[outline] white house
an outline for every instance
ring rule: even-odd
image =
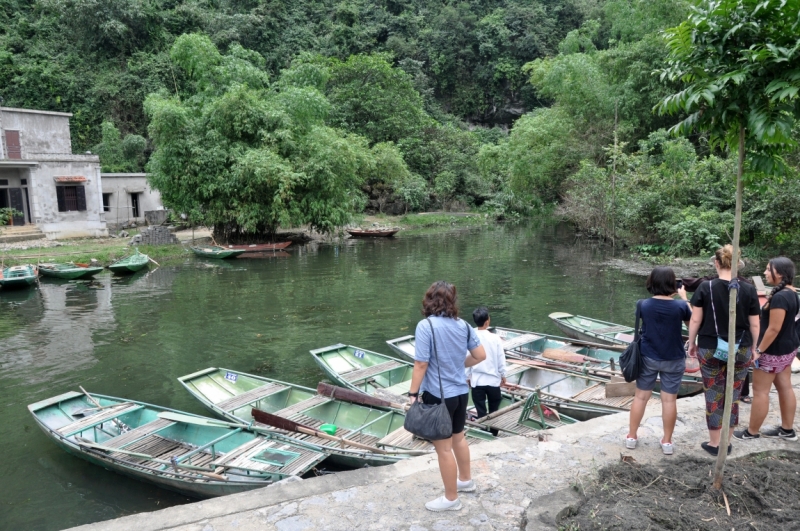
[[[109,226],[116,228],[125,223],[132,222],[139,224],[145,221],[145,212],[164,210],[159,192],[148,185],[146,173],[102,173],[102,202],[106,220]]]
[[[69,126],[70,113],[0,107],[0,208],[12,207],[24,214],[13,219],[13,225],[35,224],[49,239],[76,237],[99,237],[108,235],[103,207],[99,157],[91,154],[73,154]]]

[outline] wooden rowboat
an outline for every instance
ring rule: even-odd
[[[266,486],[285,478],[304,474],[324,459],[325,455],[314,448],[271,433],[262,434],[223,422],[135,401],[95,394],[69,392],[28,406],[37,424],[57,445],[69,453],[106,469],[192,497],[205,498],[241,492]]]
[[[90,278],[103,270],[103,267],[96,267],[84,266],[72,263],[65,264],[61,263],[43,263],[39,265],[39,273],[43,276],[62,279],[72,280]]]
[[[342,344],[311,351],[312,356],[325,373],[334,381],[342,386],[365,394],[398,402],[404,401],[410,387],[413,364],[404,360],[400,360],[378,353]],[[486,428],[501,429],[506,433],[521,434],[543,429],[552,428],[577,421],[566,414],[553,414],[549,416],[544,413],[549,406],[555,408],[555,404],[541,400],[537,392],[537,398],[532,398],[527,406],[520,404],[511,408],[515,402],[526,402],[530,393],[524,393],[514,396],[506,395],[500,405],[501,410],[514,411],[509,416],[498,418],[493,423],[485,424]],[[519,370],[526,371],[527,367],[512,365],[506,369],[509,374]],[[477,418],[476,423],[483,424],[491,419],[483,421]]]
[[[554,312],[549,315],[550,319],[570,338],[586,341],[608,346],[621,346],[626,347],[633,340],[635,331],[632,326],[621,325],[583,316],[574,315],[562,312]],[[686,340],[689,332],[684,324],[681,330]]]
[[[244,250],[245,254],[254,253],[258,253],[270,251],[275,251],[284,249],[290,246],[293,243],[290,241],[283,242],[280,242],[261,244],[230,245],[226,248],[238,250]]]
[[[430,442],[415,438],[403,428],[405,416],[403,412],[355,404],[318,394],[314,389],[226,369],[211,368],[179,378],[182,385],[196,398],[215,414],[236,422],[254,423],[257,428],[264,429],[269,427],[254,420],[253,410],[266,412],[291,422],[296,422],[315,430],[324,424],[336,425],[335,436],[341,440],[332,440],[316,434],[296,433],[278,429],[276,431],[328,454],[329,460],[341,466],[356,468],[391,464],[411,456],[431,453],[435,450]],[[466,434],[470,444],[494,438],[487,433],[476,431]]]
[[[5,289],[16,289],[27,288],[35,284],[38,274],[36,266],[28,264],[26,265],[13,266],[5,268],[0,271],[0,285]]]
[[[401,229],[397,229],[348,229],[345,231],[353,237],[391,237]]]
[[[206,246],[204,247],[192,246],[191,249],[196,255],[207,258],[212,258],[223,259],[234,258],[246,252],[245,250],[227,248],[219,246]]]
[[[148,266],[150,259],[148,255],[139,252],[137,247],[134,254],[117,261],[107,267],[115,274],[121,275],[134,273]]]

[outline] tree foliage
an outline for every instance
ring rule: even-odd
[[[171,58],[192,87],[179,97],[164,92],[148,96],[145,106],[150,122],[149,133],[156,147],[149,164],[152,185],[161,191],[165,204],[191,216],[192,220],[215,226],[215,234],[232,239],[250,234],[273,233],[279,225],[289,226],[307,223],[316,230],[329,233],[346,222],[363,201],[358,187],[379,168],[408,172],[398,152],[379,145],[371,150],[365,138],[329,127],[325,122],[331,107],[324,95],[307,80],[315,78],[307,65],[300,71],[290,69],[273,84],[263,70],[263,59],[257,54],[234,45],[228,54],[221,54],[206,36],[193,34],[178,38],[171,50]]]

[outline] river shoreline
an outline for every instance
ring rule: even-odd
[[[138,228],[125,231],[128,236],[120,237],[54,240],[40,239],[4,244],[0,244],[0,256],[6,266],[49,261],[89,262],[93,259],[105,266],[130,254],[132,248],[129,244],[130,238],[138,233]],[[465,212],[454,213],[442,212],[428,212],[401,216],[359,216],[354,225],[366,228],[389,227],[399,228],[401,233],[429,229],[451,230],[451,228],[487,225],[494,222],[484,214]],[[179,230],[175,233],[182,245],[138,245],[141,252],[160,262],[192,255],[188,247],[193,242],[200,244],[211,243],[211,231],[204,227],[196,227],[194,231],[190,229]],[[306,227],[279,229],[276,238],[301,242],[313,241],[335,243],[351,238],[342,229],[339,233],[325,234],[312,231]]]

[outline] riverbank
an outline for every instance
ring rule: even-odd
[[[132,248],[128,245],[129,239],[140,231],[136,229],[126,230],[127,237],[59,240],[41,239],[4,244],[0,244],[0,255],[6,265],[54,261],[87,262],[93,259],[106,266],[130,253]],[[460,213],[449,213],[431,212],[398,216],[387,216],[383,215],[359,217],[353,224],[367,228],[374,227],[397,227],[406,232],[440,227],[446,229],[454,227],[463,227],[486,225],[494,222],[484,214],[464,212]],[[197,227],[194,231],[190,229],[182,230],[175,233],[183,245],[163,245],[159,246],[139,245],[139,250],[159,262],[182,258],[192,252],[188,248],[193,239],[200,243],[210,242],[211,230],[204,227]],[[349,238],[343,231],[339,234],[327,235],[314,232],[305,227],[278,230],[278,235],[294,240],[325,241],[334,242]]]
[[[623,443],[628,426],[628,413],[622,413],[551,430],[538,437],[510,437],[472,447],[472,474],[478,486],[476,493],[461,493],[463,509],[457,512],[433,513],[424,509],[424,502],[441,495],[442,489],[435,456],[418,457],[392,466],[344,472],[225,497],[78,527],[74,531],[111,531],[135,529],[139,531],[223,531],[276,530],[281,531],[374,529],[419,531],[558,530],[560,518],[576,511],[582,504],[581,493],[592,486],[601,468],[623,461],[661,466],[689,457],[697,459],[698,466],[712,468],[715,460],[699,447],[707,438],[703,396],[679,399],[674,456],[663,456],[660,447],[661,429],[660,406],[647,408],[639,433],[639,448],[626,450]],[[776,451],[798,452],[800,443],[763,438],[751,441],[733,441],[733,459]],[[765,426],[778,422],[777,396],[772,393],[771,408]],[[723,506],[709,506],[706,518],[726,514]],[[741,422],[746,426],[750,405],[741,405]],[[800,375],[793,375],[795,393],[800,385]]]

